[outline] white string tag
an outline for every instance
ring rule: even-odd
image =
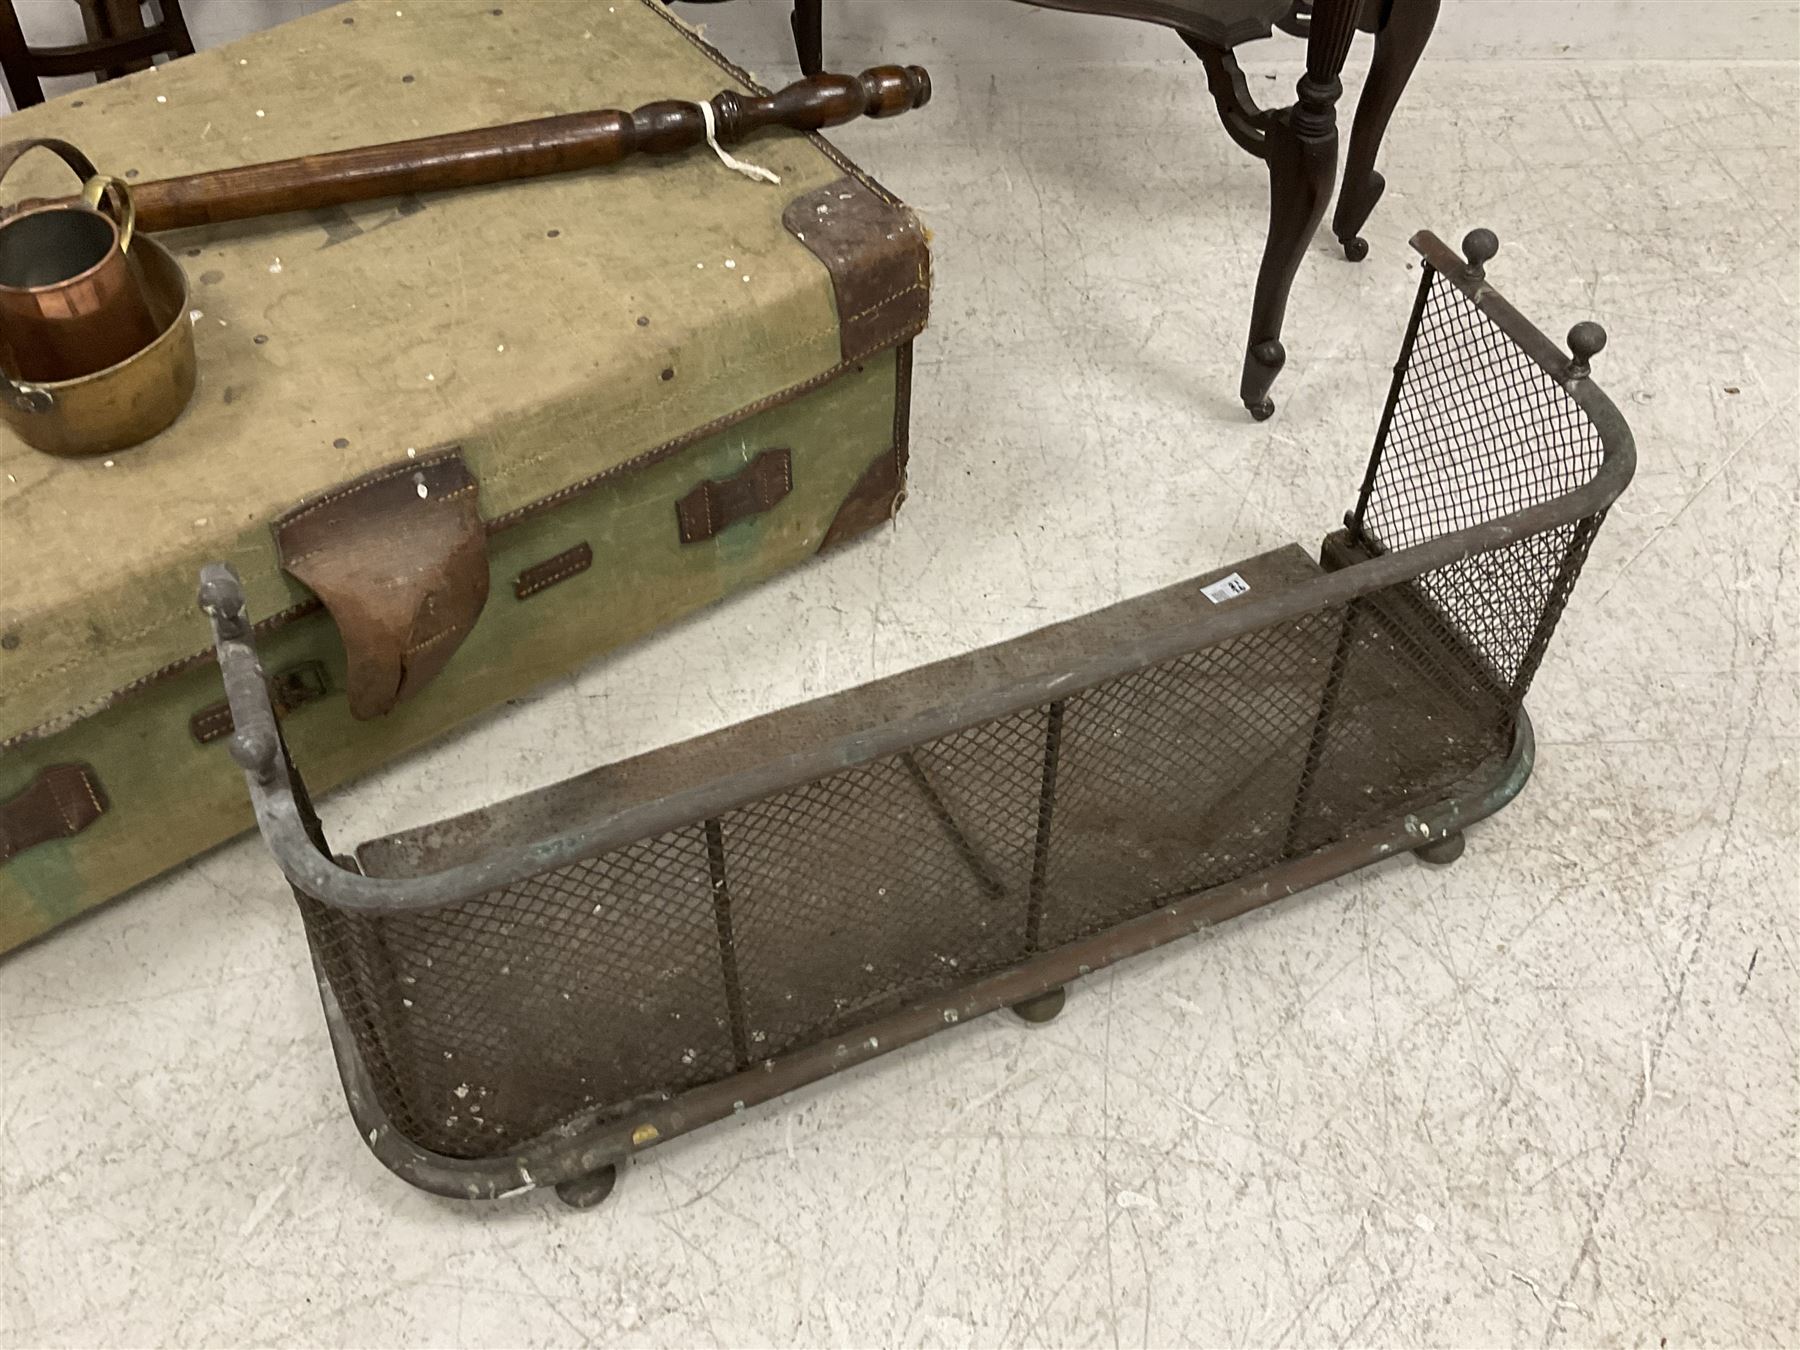
[[[750,179],[778,186],[782,181],[779,175],[764,167],[744,162],[735,157],[722,146],[717,137],[717,125],[716,112],[710,101],[701,101],[697,105],[700,109],[704,120],[707,142],[724,165]]]

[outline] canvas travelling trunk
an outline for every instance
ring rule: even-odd
[[[737,152],[781,175],[776,187],[732,173],[707,151],[530,182],[271,218],[160,236],[189,272],[200,377],[194,401],[170,431],[107,459],[57,459],[0,436],[0,951],[13,948],[252,825],[194,584],[201,563],[227,557],[244,577],[284,732],[316,782],[340,784],[551,676],[887,521],[901,501],[906,467],[910,344],[926,323],[929,276],[926,236],[913,215],[821,139],[783,132],[757,137]],[[150,178],[565,112],[758,88],[653,0],[494,7],[492,0],[350,2],[243,41],[10,117],[5,137],[62,136],[118,176]],[[8,198],[69,192],[51,157],[22,162]]]

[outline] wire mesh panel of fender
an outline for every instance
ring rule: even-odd
[[[1378,550],[1393,551],[1554,500],[1591,480],[1604,459],[1602,433],[1562,384],[1506,333],[1463,289],[1427,264],[1421,283],[1423,296],[1390,420],[1375,453],[1375,474],[1362,521],[1363,537]],[[1461,639],[1484,658],[1500,683],[1522,698],[1600,522],[1597,517],[1527,538],[1505,550],[1477,555],[1421,580],[1421,589]]]
[[[303,902],[311,936],[385,1109],[403,1134],[433,1151],[470,1158],[500,1153],[580,1113],[669,1096],[934,997],[985,974],[1433,802],[1508,751],[1513,707],[1414,585],[1272,625],[1088,689],[748,803],[723,814],[438,911],[370,919]]]

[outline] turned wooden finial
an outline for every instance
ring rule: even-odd
[[[792,85],[764,98],[727,92],[714,100],[721,140],[728,142],[765,127],[778,126],[807,131],[834,126],[864,117],[884,120],[925,106],[931,100],[932,86],[928,73],[921,67],[883,66],[866,70],[859,75],[822,74]]]

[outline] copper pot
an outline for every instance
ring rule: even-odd
[[[134,240],[135,209],[125,184],[97,173],[84,155],[66,142],[44,139],[0,145],[0,178],[33,147],[51,149],[84,181],[82,195],[74,200],[29,202],[0,218],[0,419],[31,446],[56,454],[96,454],[138,443],[166,427],[184,408],[194,389],[194,358],[186,282],[176,261],[151,240]]]
[[[15,380],[42,382],[79,378],[116,364],[153,343],[160,332],[148,304],[143,277],[130,256],[134,217],[130,195],[123,183],[92,172],[92,165],[76,152],[62,156],[85,179],[80,199],[37,205],[0,219],[0,370]],[[59,142],[19,142],[0,151],[0,178],[28,150],[37,145],[59,150]],[[103,201],[114,214],[100,210]]]

